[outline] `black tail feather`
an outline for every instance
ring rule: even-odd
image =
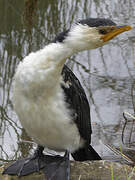
[[[73,153],[72,154],[72,155],[74,159],[74,160],[79,161],[94,160],[101,160],[101,158],[98,154],[93,148],[91,145],[85,145],[85,146],[79,149]]]

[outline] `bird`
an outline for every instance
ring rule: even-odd
[[[19,64],[15,73],[13,83],[13,99],[14,109],[22,125],[28,134],[38,145],[36,150],[32,156],[16,161],[4,170],[3,174],[6,174],[22,176],[42,170],[48,180],[70,180],[70,163],[69,156],[70,152],[75,161],[96,160],[101,160],[100,156],[91,145],[91,137],[92,131],[91,124],[90,109],[86,94],[80,82],[74,74],[65,64],[67,58],[79,52],[98,48],[108,43],[112,39],[123,32],[130,30],[132,27],[128,25],[117,26],[112,20],[105,18],[88,18],[86,19],[80,20],[73,24],[71,28],[59,34],[56,38],[43,48],[35,52],[32,52],[25,57]],[[56,155],[45,155],[43,152],[46,147],[52,150],[65,153],[64,156]]]

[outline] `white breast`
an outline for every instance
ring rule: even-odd
[[[17,114],[22,125],[26,130],[28,134],[32,137],[36,143],[54,150],[60,150],[58,151],[68,150],[72,152],[79,148],[78,147],[82,146],[82,140],[79,134],[78,129],[73,121],[69,111],[64,101],[64,97],[63,92],[60,86],[61,77],[58,77],[57,71],[55,74],[55,69],[51,68],[43,69],[44,68],[39,69],[35,66],[25,65],[29,62],[25,61],[21,64],[19,66],[16,73],[14,83],[13,100],[14,104],[14,108]],[[54,83],[54,88],[53,86]]]

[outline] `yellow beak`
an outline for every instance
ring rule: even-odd
[[[101,39],[105,42],[109,41],[110,40],[116,36],[126,31],[128,31],[132,29],[132,27],[128,25],[124,25],[126,26],[115,26],[117,27],[113,30],[102,36]]]

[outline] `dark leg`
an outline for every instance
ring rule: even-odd
[[[70,164],[69,155],[68,151],[66,151],[64,157],[58,156],[51,157],[51,162],[47,164],[48,165],[44,167],[42,171],[43,171],[43,172],[47,178],[49,180],[69,180],[70,178]],[[50,156],[49,157],[50,159]]]
[[[3,174],[15,175],[22,176],[30,174],[34,172],[36,172],[40,171],[40,169],[44,168],[46,164],[45,164],[44,160],[44,156],[43,153],[44,147],[40,146],[39,145],[35,152],[33,156],[32,157],[28,157],[21,160],[18,160],[12,164],[4,170]]]

